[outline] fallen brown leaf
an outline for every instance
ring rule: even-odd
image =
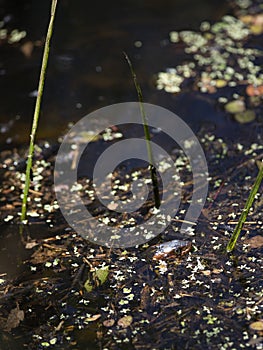
[[[106,327],[112,327],[114,325],[115,321],[114,319],[110,319],[103,321],[103,325]]]
[[[85,322],[92,322],[98,320],[101,316],[101,314],[97,314],[93,315],[91,317],[87,317],[85,320]]]
[[[17,307],[11,310],[8,316],[5,327],[4,329],[8,332],[9,332],[14,328],[18,327],[19,323],[24,320],[24,311],[22,310],[20,310],[19,306],[17,303]]]
[[[263,236],[259,235],[258,235],[256,236],[255,236],[249,239],[245,240],[245,242],[247,245],[248,243],[251,248],[259,248],[263,246]]]
[[[256,321],[252,323],[249,325],[250,329],[257,331],[263,331],[263,321],[262,319],[257,321]]]
[[[117,324],[123,328],[126,328],[130,326],[133,320],[133,317],[131,316],[125,316],[121,318],[120,318],[117,323]]]
[[[34,43],[30,41],[28,41],[24,43],[20,48],[20,49],[24,55],[28,58],[31,57],[34,47]]]

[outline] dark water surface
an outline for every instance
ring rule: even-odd
[[[190,123],[195,124],[196,116],[190,114],[196,109],[196,105],[191,111],[187,110],[188,99],[176,100],[170,94],[158,92],[155,87],[155,74],[169,66],[173,66],[182,59],[183,51],[176,56],[168,40],[170,31],[187,29],[196,30],[203,20],[215,21],[228,11],[225,1],[215,0],[138,1],[90,2],[82,0],[72,1],[59,1],[51,50],[38,133],[38,137],[53,140],[62,134],[70,121],[77,121],[86,114],[96,109],[114,103],[138,100],[129,69],[122,52],[128,52],[138,76],[143,92],[145,101],[161,105],[178,113]],[[0,18],[7,22],[4,28],[23,30],[27,31],[27,36],[19,43],[10,45],[4,41],[0,46],[0,91],[1,95],[0,114],[0,123],[5,124],[15,120],[12,126],[7,125],[8,131],[1,135],[1,145],[6,143],[21,144],[27,142],[35,100],[34,94],[37,88],[42,51],[42,47],[38,47],[38,41],[44,40],[49,16],[49,1],[8,1],[1,0]],[[21,51],[21,45],[30,40],[35,45],[31,57],[26,57]],[[211,118],[208,111],[206,115]]]
[[[121,304],[122,288],[135,285],[136,301],[130,303],[135,317],[133,324],[138,324],[145,315],[139,314],[136,302],[142,299],[145,283],[164,292],[160,319],[152,312],[159,307],[146,292],[145,300],[149,299],[150,313],[153,317],[145,335],[138,332],[137,349],[150,348],[207,348],[205,331],[212,325],[202,306],[208,305],[211,311],[217,310],[219,300],[224,297],[223,301],[237,300],[233,307],[233,314],[227,314],[229,304],[226,303],[226,323],[220,306],[217,316],[220,320],[222,340],[216,333],[215,341],[221,344],[232,337],[239,344],[243,328],[247,330],[249,318],[245,323],[235,311],[236,305],[247,311],[246,294],[250,293],[240,285],[247,277],[247,286],[252,285],[255,272],[240,268],[240,282],[237,275],[232,279],[236,266],[224,273],[225,257],[217,247],[216,238],[212,244],[210,237],[215,234],[224,247],[227,239],[220,230],[211,231],[207,224],[209,219],[203,221],[196,243],[200,250],[193,257],[193,266],[200,264],[201,254],[206,255],[208,270],[215,271],[216,278],[208,280],[200,273],[200,285],[193,282],[182,301],[183,315],[175,312],[178,305],[169,291],[172,283],[176,291],[185,293],[183,283],[191,271],[185,268],[182,275],[175,264],[169,266],[169,279],[152,271],[144,258],[139,262],[124,261],[117,255],[111,260],[105,260],[114,272],[131,270],[134,275],[126,286],[126,280],[118,291],[107,284],[89,295],[90,305],[83,305],[75,295],[61,297],[63,292],[72,289],[72,280],[90,279],[89,271],[81,277],[77,275],[83,263],[81,254],[85,255],[86,247],[65,229],[64,221],[55,227],[32,217],[32,224],[28,225],[26,235],[37,241],[49,237],[55,237],[65,231],[68,235],[63,242],[46,241],[43,256],[54,251],[57,246],[61,248],[61,266],[47,267],[40,252],[32,266],[32,248],[26,249],[20,239],[18,226],[11,221],[1,225],[0,266],[0,277],[14,282],[9,294],[16,293],[2,300],[1,309],[7,316],[18,300],[22,310],[26,310],[25,321],[10,333],[0,332],[0,349],[23,349],[27,343],[30,349],[46,349],[45,341],[57,336],[56,349],[100,349],[104,348],[125,349],[134,349],[133,345],[119,342],[126,330],[118,328],[112,335],[108,332],[101,333],[100,320],[78,329],[78,322],[83,322],[84,312],[95,314],[99,313],[106,319],[107,311],[101,309],[111,300],[117,305],[115,319],[123,317]],[[127,62],[124,58],[123,51],[127,52],[134,66],[146,102],[157,104],[178,114],[194,131],[211,124],[216,134],[255,142],[256,126],[239,125],[222,110],[216,107],[215,102],[222,92],[226,96],[232,96],[233,92],[229,86],[219,91],[217,96],[189,90],[176,95],[156,90],[155,77],[157,73],[181,63],[185,56],[184,50],[169,44],[169,33],[174,30],[198,30],[201,22],[207,20],[213,23],[230,11],[226,0],[178,0],[150,1],[126,0],[91,2],[80,0],[58,0],[58,8],[51,48],[38,134],[38,138],[56,143],[70,122],[75,122],[96,109],[120,102],[137,101],[137,96]],[[39,43],[44,40],[48,21],[50,2],[45,0],[20,1],[0,0],[0,19],[6,22],[5,27],[10,31],[14,29],[25,30],[28,34],[21,42],[12,45],[0,39],[0,151],[10,147],[11,151],[9,156],[12,161],[14,146],[27,147],[34,107],[43,47]],[[234,192],[231,182],[221,196],[216,187],[210,195],[218,205],[210,221],[228,218],[229,203],[243,198],[243,173],[235,184]],[[214,165],[211,174],[228,179],[230,170],[235,167],[231,155],[220,162],[214,161],[221,149],[219,143],[208,142],[206,148],[211,154],[207,159]],[[53,183],[53,169],[49,169],[42,183],[47,185],[44,191],[46,201],[53,195],[50,190]],[[85,162],[91,169],[94,158],[98,157],[103,145],[98,142],[91,145],[88,153],[92,157]],[[156,133],[152,139],[165,148],[168,142],[163,133]],[[196,328],[201,330],[200,347],[191,347]],[[28,58],[21,50],[22,45],[29,42],[35,46]],[[9,189],[5,188],[5,197],[0,204],[14,204]],[[126,136],[138,136],[132,126],[126,126]],[[241,266],[246,266],[248,256],[242,252],[239,257]],[[257,273],[259,255],[249,261]],[[66,315],[66,321],[60,331],[55,329],[61,322],[60,315]],[[30,289],[34,285],[44,290],[36,296]],[[65,337],[74,329],[72,343],[65,342]],[[207,294],[207,282],[214,291],[214,299]],[[255,173],[247,166],[242,166],[246,175]],[[235,289],[245,291],[241,297],[236,298]],[[189,320],[189,329],[183,327],[184,316]],[[240,155],[235,152],[234,162],[241,163]],[[24,287],[27,291],[26,298],[19,294]],[[42,339],[32,338],[32,334],[41,335]],[[53,216],[44,211],[45,219]],[[46,257],[53,263],[54,255]],[[236,197],[228,197],[232,190]],[[261,288],[255,283],[255,292]],[[98,256],[102,253],[96,245]],[[179,333],[182,328],[188,332]],[[0,175],[4,176],[4,166]],[[196,311],[201,309],[201,317]]]

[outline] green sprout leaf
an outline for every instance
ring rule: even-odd
[[[93,290],[93,286],[90,280],[88,279],[87,279],[84,285],[84,289],[85,288],[87,292],[91,292]]]
[[[258,191],[260,185],[263,178],[263,163],[261,162],[262,163],[258,165],[259,167],[259,171],[257,177],[249,195],[249,196],[245,205],[245,207],[240,217],[237,225],[236,226],[232,236],[227,246],[227,252],[231,252],[234,248],[237,240],[242,229],[243,225],[245,222],[249,211],[254,201],[256,195]]]
[[[159,208],[161,203],[160,201],[160,197],[158,183],[157,174],[156,169],[154,165],[154,160],[153,153],[151,145],[151,138],[147,119],[143,104],[143,97],[141,88],[137,80],[137,77],[132,64],[127,54],[124,51],[124,55],[128,63],[133,79],[139,102],[140,110],[142,118],[146,143],[148,158],[150,165],[151,178],[152,182],[154,195],[155,205],[156,208]]]
[[[109,266],[105,266],[101,268],[95,270],[95,277],[99,280],[100,284],[104,284],[106,281],[108,277],[109,271]]]
[[[93,271],[91,277],[87,279],[84,285],[84,289],[85,288],[87,292],[91,292],[94,288],[94,286],[96,286],[101,285],[105,283],[108,277],[109,273],[109,266],[103,266],[103,267],[95,269],[95,271]],[[93,282],[95,283],[92,283]]]

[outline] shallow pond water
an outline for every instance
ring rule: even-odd
[[[91,5],[84,0],[73,1],[63,0],[59,2],[39,128],[30,205],[29,225],[21,237],[18,222],[22,176],[25,166],[25,153],[33,110],[43,43],[49,11],[49,2],[21,1],[1,1],[0,15],[6,29],[26,30],[26,37],[13,45],[4,40],[0,41],[0,83],[1,177],[2,181],[1,196],[0,303],[0,349],[46,349],[178,349],[238,349],[240,345],[245,348],[261,349],[262,332],[253,323],[259,321],[262,304],[262,282],[261,278],[262,246],[259,235],[262,230],[262,201],[259,197],[234,255],[226,255],[224,250],[256,174],[256,167],[251,158],[262,159],[262,120],[260,116],[261,105],[256,101],[254,106],[258,116],[254,122],[247,124],[238,123],[217,100],[222,97],[229,101],[236,95],[245,95],[245,86],[225,87],[211,93],[203,93],[189,84],[179,95],[156,89],[157,73],[181,63],[186,56],[183,46],[175,47],[169,40],[169,32],[176,30],[198,30],[202,21],[216,22],[225,14],[231,13],[230,2],[217,0],[137,1],[100,2]],[[192,244],[184,255],[181,250],[162,260],[152,258],[160,240],[181,239],[178,227],[183,220],[191,197],[192,177],[185,169],[189,163],[183,158],[180,170],[185,184],[181,210],[164,233],[145,246],[127,249],[110,249],[92,244],[76,234],[67,224],[60,213],[53,188],[54,163],[59,142],[68,126],[92,111],[110,104],[138,100],[123,51],[127,52],[133,63],[146,102],[157,104],[178,114],[193,129],[201,143],[208,161],[210,178],[208,198],[195,232],[186,238]],[[151,139],[172,154],[175,160],[180,157],[177,145],[162,133],[156,131]],[[84,157],[84,163],[92,166],[99,153],[107,147],[107,142],[101,139],[93,143]],[[127,124],[120,130],[126,138],[143,136],[142,130]],[[144,164],[131,162],[119,168],[120,177]],[[103,284],[96,273],[107,266],[109,274]],[[91,169],[86,167],[78,173],[84,183]],[[95,215],[105,215],[105,210],[95,203]],[[251,41],[257,48],[263,49],[259,36]],[[40,167],[43,180],[36,180]],[[164,191],[173,193],[174,189],[172,185]],[[89,194],[88,203],[92,202],[93,193]],[[71,189],[67,188],[64,193],[66,198]],[[138,220],[147,216],[144,211]],[[12,320],[12,311],[18,319]],[[90,190],[86,183],[82,188]]]
[[[61,1],[58,7],[47,78],[38,134],[40,138],[50,138],[54,140],[63,133],[69,122],[75,122],[88,113],[98,108],[114,103],[138,100],[126,59],[124,60],[123,50],[129,54],[141,84],[146,102],[167,105],[174,110],[174,101],[161,96],[155,96],[156,92],[154,76],[159,71],[176,63],[182,57],[183,52],[178,53],[178,59],[168,44],[170,31],[180,29],[197,29],[203,20],[208,19],[215,21],[227,10],[227,5],[221,1],[178,0],[174,2],[168,0],[161,3],[157,1],[148,1],[143,4],[136,1],[118,1],[113,4],[106,1],[92,6],[86,1]],[[48,19],[49,3],[37,4],[32,1],[3,1],[2,16],[7,22],[5,27],[10,29],[26,30],[26,36],[20,43],[10,44],[3,42],[0,47],[1,53],[1,69],[0,90],[1,94],[0,123],[6,124],[10,131],[2,134],[1,139],[2,145],[6,141],[20,144],[27,141],[35,99],[34,94],[36,90],[42,51],[41,41],[44,37]],[[27,43],[31,43],[34,46],[27,57],[20,48]],[[8,125],[11,120],[15,121],[13,125]],[[180,105],[186,105],[178,101],[180,113]],[[194,120],[194,116],[189,119]]]

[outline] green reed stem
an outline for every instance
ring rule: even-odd
[[[263,178],[263,164],[261,164],[259,168],[259,171],[257,177],[253,186],[251,190],[248,198],[246,202],[245,207],[241,215],[233,233],[226,248],[227,252],[231,252],[234,248],[237,240],[242,229],[243,225],[245,222],[250,209],[254,201],[256,195],[258,191],[260,185]]]
[[[150,140],[151,140],[149,128],[146,115],[143,104],[143,95],[134,70],[131,62],[127,54],[124,51],[124,55],[128,63],[133,79],[136,90],[137,91],[140,108],[140,110],[143,122],[144,131],[146,142],[148,158],[150,165],[151,178],[153,187],[155,203],[155,207],[158,208],[160,207],[160,199],[158,183],[157,174],[156,169],[154,165],[154,159]]]
[[[56,9],[57,4],[57,0],[52,0],[50,19],[44,48],[42,63],[39,81],[37,98],[36,101],[33,119],[30,137],[29,149],[28,154],[27,160],[26,175],[25,184],[23,192],[22,210],[21,217],[21,222],[25,222],[27,211],[27,201],[30,183],[30,174],[32,166],[32,161],[34,150],[35,137],[37,129],[43,92],[45,79],[50,47],[50,43],[53,31],[53,27]]]

